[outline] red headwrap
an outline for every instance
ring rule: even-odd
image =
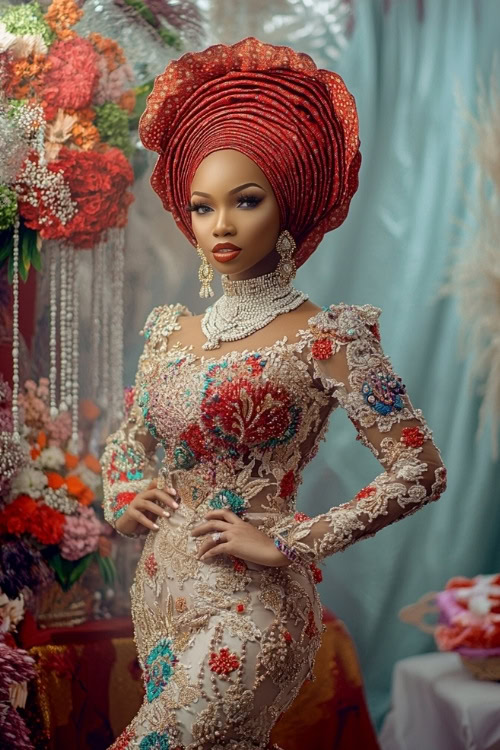
[[[139,125],[139,134],[145,147],[160,153],[150,182],[188,239],[195,244],[190,215],[186,207],[189,201],[191,181],[199,164],[209,153],[223,149],[235,149],[246,155],[260,167],[273,188],[280,211],[281,229],[288,229],[297,243],[296,266],[300,266],[316,248],[325,233],[339,226],[346,217],[351,199],[357,188],[361,155],[359,151],[358,122],[355,102],[339,74],[318,68],[309,56],[286,47],[267,44],[250,37],[231,46],[215,45],[201,52],[184,54],[179,60],[170,62],[163,74],[157,77]]]

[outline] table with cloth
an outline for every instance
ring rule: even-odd
[[[379,739],[383,750],[500,750],[500,683],[478,680],[463,666],[457,653],[446,652],[425,654],[400,660],[394,667],[392,688],[392,708],[385,721]]]
[[[23,644],[37,659],[37,678],[31,685],[27,715],[37,750],[104,750],[123,729],[137,711],[142,701],[143,692],[140,667],[137,660],[131,621],[124,618],[89,622],[76,627],[37,631],[33,626],[22,633]],[[273,731],[272,740],[287,750],[301,750],[305,747],[321,750],[380,750],[366,706],[362,678],[354,645],[343,623],[326,610],[324,614],[325,631],[315,667],[315,680],[304,684],[293,704],[281,718]]]

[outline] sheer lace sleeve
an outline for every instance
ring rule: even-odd
[[[380,342],[378,320],[381,310],[370,305],[350,306],[343,303],[331,306],[309,320],[311,337],[310,358],[314,372],[322,387],[346,411],[358,434],[356,439],[371,450],[384,469],[368,486],[364,487],[348,502],[310,519],[302,514],[286,519],[271,530],[280,539],[302,559],[316,561],[342,550],[360,539],[372,536],[382,528],[416,511],[428,502],[437,500],[446,488],[446,469],[421,411],[413,407],[401,378],[394,374],[388,357],[384,355]]]
[[[155,308],[150,314],[141,332],[145,339],[145,346],[139,360],[135,383],[130,395],[130,404],[119,429],[107,438],[105,449],[101,458],[104,490],[103,508],[106,520],[115,528],[116,523],[136,494],[149,486],[158,469],[156,454],[159,441],[156,436],[154,426],[148,423],[148,394],[147,380],[154,371],[157,356],[166,350],[169,333],[178,328],[177,319],[180,314],[191,314],[183,305],[170,305]]]

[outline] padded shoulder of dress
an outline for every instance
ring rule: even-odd
[[[140,333],[148,341],[153,337],[159,336],[166,338],[175,330],[179,330],[178,318],[182,316],[191,316],[192,314],[186,306],[179,303],[174,304],[157,306],[150,312]]]
[[[365,334],[367,329],[373,334],[378,324],[378,318],[383,310],[370,304],[358,305],[347,304],[343,302],[326,307],[308,320],[311,331],[317,336],[330,336],[347,340],[353,340]]]

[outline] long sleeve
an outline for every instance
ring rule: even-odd
[[[125,511],[127,506],[137,493],[147,488],[157,472],[156,452],[158,441],[146,424],[147,406],[147,392],[143,387],[146,370],[150,366],[151,346],[148,330],[145,325],[146,343],[139,361],[135,384],[131,391],[127,412],[118,430],[107,438],[105,449],[101,458],[104,492],[103,507],[106,520],[116,529],[116,522]]]
[[[372,536],[381,529],[413,513],[427,503],[438,499],[446,488],[446,469],[420,409],[413,408],[402,381],[393,371],[389,360],[382,350],[377,320],[382,310],[371,305],[351,306],[343,303],[329,307],[310,319],[311,342],[309,356],[315,376],[323,389],[346,411],[357,432],[357,440],[370,449],[384,469],[368,486],[364,487],[349,501],[311,519],[299,513],[275,526],[271,532],[280,538],[304,560],[316,561],[342,550],[361,539]]]

